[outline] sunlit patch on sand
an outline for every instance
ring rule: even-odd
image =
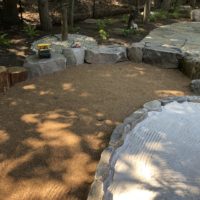
[[[34,84],[29,84],[31,85],[27,85],[23,86],[23,89],[26,90],[35,90],[36,89],[36,85]]]
[[[186,94],[184,92],[176,90],[156,90],[155,93],[157,95],[160,97],[175,96],[183,96]]]
[[[22,116],[21,119],[23,121],[27,123],[36,124],[34,123],[39,123],[39,119],[38,119],[40,115],[38,114],[26,114]]]
[[[9,137],[8,133],[4,132],[6,131],[0,130],[0,143],[3,143],[7,141],[8,139],[9,141]]]
[[[72,85],[71,83],[64,83],[62,84],[62,88],[64,91],[68,91],[71,92],[75,91],[75,90]]]
[[[40,136],[44,139],[48,141],[48,144],[53,145],[61,146],[64,145],[71,146],[71,147],[79,144],[80,141],[80,137],[78,136],[69,129],[71,126],[71,124],[69,123],[64,123],[48,120],[47,120],[44,122],[39,124],[37,130],[40,134],[41,132]]]

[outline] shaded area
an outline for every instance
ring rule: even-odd
[[[69,200],[86,199],[96,168],[101,152],[107,145],[113,128],[127,116],[148,101],[162,97],[172,95],[185,95],[189,94],[189,80],[179,70],[169,70],[156,68],[148,65],[138,64],[138,65],[129,62],[113,65],[103,65],[99,66],[85,65],[67,69],[66,71],[43,77],[30,81],[25,82],[10,89],[7,94],[0,96],[0,178],[0,199],[8,200],[17,199],[28,199]]]

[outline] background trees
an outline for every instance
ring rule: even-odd
[[[52,22],[49,12],[49,7],[48,0],[38,0],[38,9],[39,13],[40,21],[41,28],[45,31],[51,31],[52,29]]]

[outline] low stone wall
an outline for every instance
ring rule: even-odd
[[[124,120],[122,124],[118,125],[114,130],[112,134],[110,139],[109,146],[102,152],[101,157],[101,158],[97,167],[94,180],[91,186],[91,189],[89,193],[88,198],[87,200],[103,200],[104,198],[104,193],[105,189],[109,186],[110,182],[108,181],[112,180],[114,173],[113,169],[110,164],[112,160],[114,154],[117,149],[121,146],[122,146],[126,137],[129,133],[136,125],[142,121],[148,116],[148,112],[155,111],[159,111],[161,110],[161,106],[163,106],[174,101],[179,102],[177,103],[190,102],[200,103],[200,96],[182,96],[180,97],[170,97],[149,102],[145,103],[142,108],[134,112]]]

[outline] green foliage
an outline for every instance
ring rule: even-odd
[[[38,35],[38,31],[37,31],[35,26],[30,25],[26,25],[24,28],[24,32],[25,32],[27,36],[32,37],[34,37]]]
[[[97,20],[97,25],[99,36],[101,39],[102,40],[107,40],[109,37],[109,35],[106,29],[109,24],[113,23],[111,19],[104,19],[100,20],[101,19]]]
[[[177,19],[181,17],[181,15],[179,11],[180,10],[175,9],[177,10],[172,11],[174,12],[169,13],[170,18]]]
[[[126,37],[130,37],[128,36],[134,35],[138,33],[138,31],[133,29],[129,29],[125,28],[126,29],[122,29],[122,34]]]
[[[149,19],[151,22],[155,22],[159,20],[164,20],[168,18],[169,16],[168,17],[168,12],[163,10],[159,10],[154,12],[150,15]]]
[[[125,14],[127,15],[123,15],[122,18],[122,22],[126,24],[128,24],[129,16],[130,15]]]
[[[178,7],[175,8],[169,12],[162,10],[158,10],[154,12],[150,15],[149,19],[151,22],[155,22],[159,20],[164,20],[172,18],[175,19],[182,17],[182,16]]]
[[[98,20],[97,21],[97,26],[98,30],[104,30],[106,27],[106,22],[103,18],[102,20],[100,19]]]
[[[78,27],[72,27],[70,26],[69,28],[69,32],[72,33],[78,33],[80,31],[80,27],[76,26]]]
[[[10,44],[10,42],[8,38],[7,39],[7,34],[3,33],[0,33],[0,46],[9,46]]]
[[[113,19],[109,18],[105,18],[107,19],[104,19],[105,24],[108,25],[112,25],[114,23]]]
[[[100,29],[99,31],[99,35],[102,41],[103,40],[107,40],[109,36],[109,35],[104,29]]]

